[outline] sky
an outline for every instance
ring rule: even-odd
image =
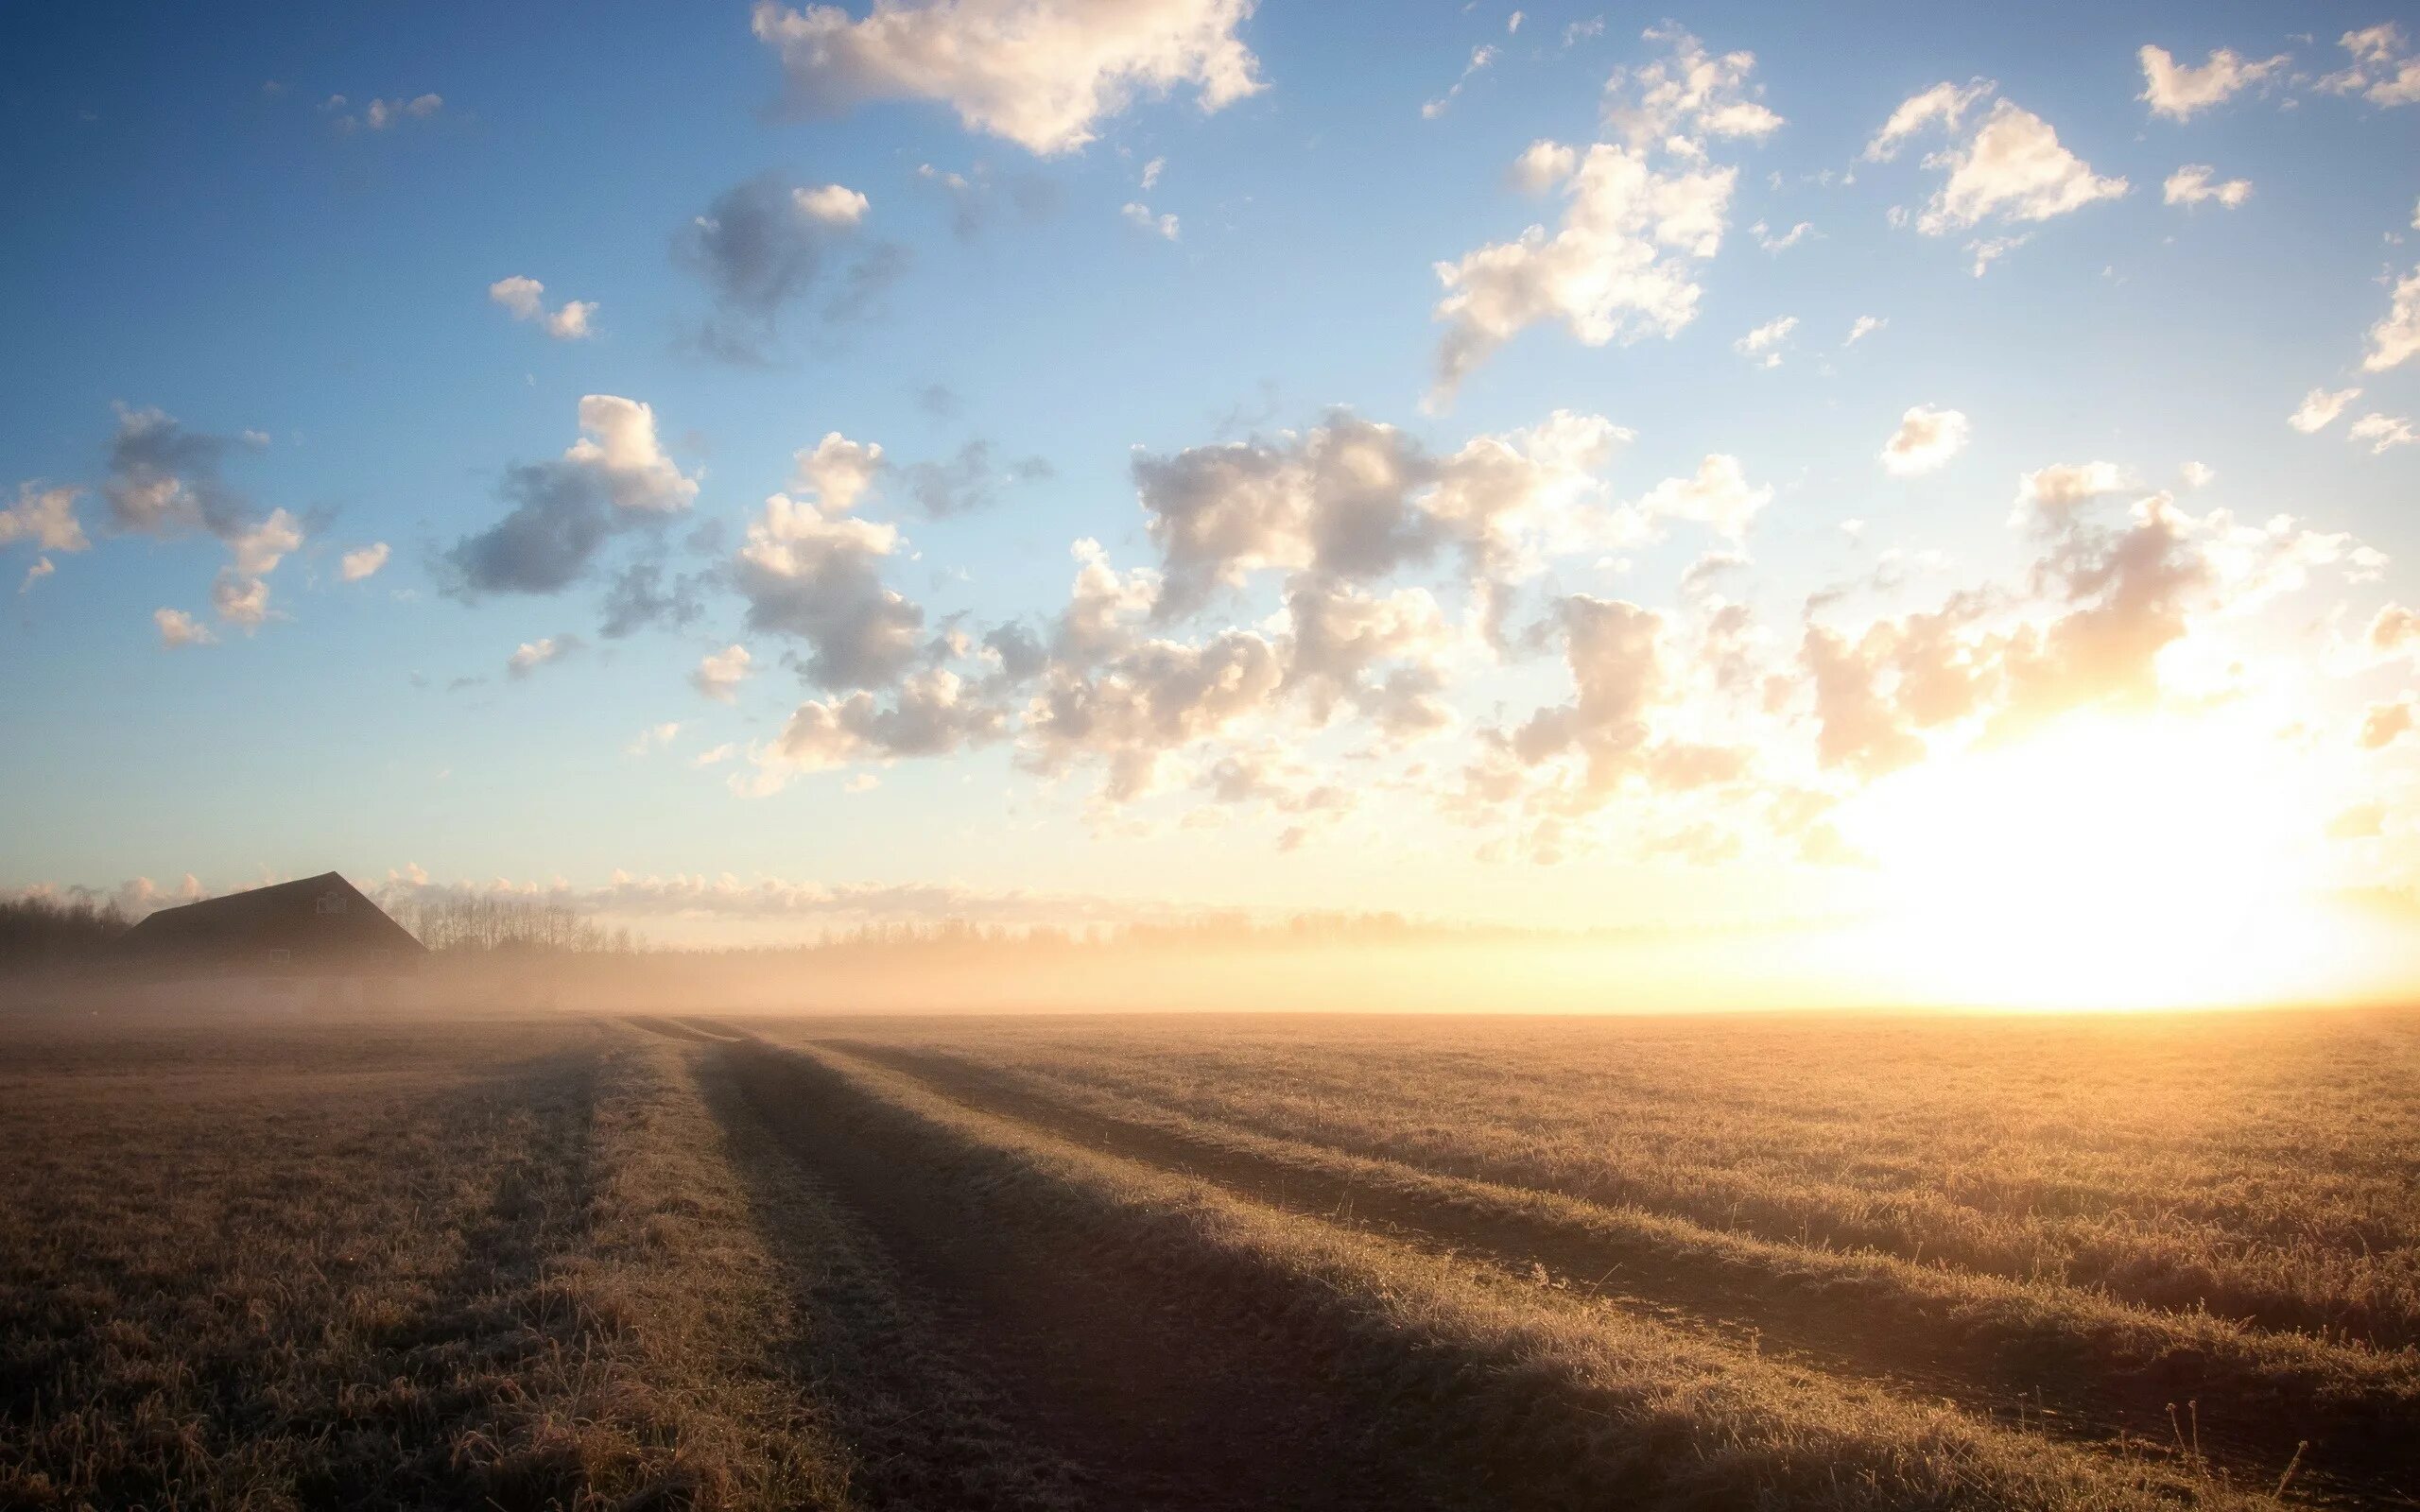
[[[0,21],[0,889],[80,889],[142,906],[334,868],[369,885],[537,889],[671,943],[768,942],[875,919],[1051,923],[1313,909],[1655,934],[1839,996],[2359,996],[2409,988],[2419,908],[2420,18],[2402,4],[1803,8],[1302,4],[1299,0],[915,0],[676,7],[12,7]]]

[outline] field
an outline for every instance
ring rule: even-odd
[[[19,1010],[0,1015],[0,1506],[1603,1507],[2129,1507],[2420,1504],[2420,1014],[2058,1018],[815,1018],[552,1013],[217,1016]]]

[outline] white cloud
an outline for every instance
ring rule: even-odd
[[[696,498],[699,484],[680,472],[661,447],[650,404],[613,395],[593,394],[581,397],[578,410],[579,427],[587,434],[566,450],[563,459],[592,472],[615,508],[641,513],[668,514],[685,510]]]
[[[1443,95],[1425,102],[1420,112],[1424,119],[1433,119],[1443,114],[1474,76],[1491,66],[1499,55],[1499,50],[1491,43],[1474,48],[1464,70]]]
[[[1843,347],[1852,346],[1866,336],[1883,329],[1888,323],[1887,318],[1871,316],[1859,316],[1855,319],[1843,343]]]
[[[2360,418],[2348,428],[2347,438],[2357,442],[2370,442],[2373,455],[2381,454],[2394,447],[2411,444],[2420,438],[2415,436],[2408,420],[2402,417],[2391,417],[2381,413],[2371,413]]]
[[[559,659],[578,646],[577,639],[569,636],[541,638],[531,642],[525,642],[508,658],[507,670],[510,676],[516,679],[525,678],[537,669]]]
[[[814,448],[795,453],[791,490],[811,495],[827,512],[844,512],[854,507],[885,467],[883,448],[879,444],[855,442],[837,431],[827,433]]]
[[[1914,221],[1919,231],[1930,236],[1974,227],[1986,220],[2040,222],[2127,192],[2124,178],[2102,178],[2061,144],[2054,129],[2041,118],[2004,98],[1996,99],[1970,135],[1964,128],[1969,111],[1997,86],[1979,80],[1965,86],[1939,84],[1901,103],[1865,150],[1870,161],[1889,161],[1909,137],[1938,126],[1952,135],[1952,146],[1926,158],[1925,166],[1946,171],[1943,184]]]
[[[55,571],[55,565],[48,557],[40,557],[27,568],[17,593],[22,595],[27,593],[36,582],[52,575]]]
[[[931,99],[952,107],[966,129],[1007,138],[1042,156],[1072,151],[1094,140],[1101,118],[1121,112],[1137,96],[1192,85],[1201,110],[1212,112],[1261,90],[1253,56],[1236,34],[1253,0],[1125,0],[1117,5],[1067,0],[880,0],[862,20],[831,4],[790,9],[769,0],[759,0],[751,18],[754,35],[777,53],[786,76],[789,103],[802,113],[826,113],[879,99]]]
[[[2216,470],[2198,460],[2187,460],[2181,465],[2180,473],[2187,488],[2196,490],[2205,488],[2216,481],[2218,475]]]
[[[702,658],[691,677],[692,684],[706,696],[727,703],[735,701],[736,687],[752,673],[752,655],[745,646],[735,644]]]
[[[540,324],[549,336],[559,340],[572,340],[584,339],[592,334],[590,321],[597,306],[594,301],[570,301],[544,318]]]
[[[282,507],[264,519],[233,533],[226,540],[233,558],[233,571],[248,577],[265,576],[277,567],[285,556],[302,546],[303,536],[300,524]]]
[[[2390,107],[2420,103],[2420,54],[2408,49],[2398,25],[2389,21],[2364,29],[2344,32],[2339,43],[2351,57],[2347,69],[2322,77],[2320,86],[2336,93],[2358,94],[2374,104]]]
[[[1738,458],[1725,454],[1708,454],[1692,476],[1667,478],[1620,513],[1621,517],[1651,531],[1659,530],[1663,522],[1675,520],[1703,524],[1727,540],[1737,541],[1745,535],[1756,515],[1772,499],[1774,491],[1771,486],[1751,486]]]
[[[1979,79],[1963,87],[1943,82],[1901,102],[1862,153],[1867,162],[1890,162],[1908,139],[1937,123],[1954,130],[1961,125],[1968,109],[1996,91],[1996,83]]]
[[[1606,86],[1606,122],[1636,148],[1688,135],[1762,138],[1785,124],[1782,117],[1756,100],[1763,87],[1751,81],[1754,54],[1742,50],[1713,57],[1694,35],[1668,22],[1641,33],[1644,41],[1668,44],[1668,56],[1632,69],[1616,68]]]
[[[1532,324],[1559,320],[1585,346],[1676,334],[1695,318],[1701,292],[1690,265],[1719,251],[1736,169],[1665,171],[1620,145],[1592,146],[1564,184],[1565,212],[1554,236],[1534,225],[1514,241],[1488,245],[1434,269],[1447,292],[1433,312],[1447,328],[1438,353],[1437,398],[1449,397],[1464,376],[1502,344]]]
[[[800,212],[814,220],[832,226],[855,226],[860,223],[870,209],[870,199],[863,193],[834,183],[812,188],[799,187],[792,190],[793,200]]]
[[[1453,262],[1433,265],[1445,292],[1433,317],[1445,325],[1429,407],[1447,403],[1462,379],[1495,350],[1531,325],[1558,320],[1586,346],[1675,334],[1694,318],[1701,293],[1692,265],[1718,253],[1737,169],[1707,165],[1702,137],[1763,136],[1782,124],[1780,117],[1750,97],[1754,55],[1739,51],[1713,59],[1688,33],[1664,26],[1645,35],[1668,46],[1670,56],[1634,70],[1617,70],[1608,83],[1607,126],[1623,142],[1599,142],[1580,155],[1550,142],[1533,143],[1513,165],[1513,180],[1533,192],[1561,181],[1566,207],[1554,235],[1533,224],[1515,240],[1486,245]]]
[[[1144,164],[1139,176],[1139,187],[1146,191],[1155,187],[1165,169],[1166,157],[1153,157]]]
[[[164,649],[213,644],[216,637],[184,611],[167,608],[160,608],[153,616]]]
[[[793,487],[806,497],[772,494],[733,561],[734,579],[750,604],[747,619],[750,629],[797,636],[810,644],[809,675],[825,687],[883,687],[894,682],[915,659],[924,622],[923,609],[881,583],[880,565],[900,544],[895,526],[856,518],[848,512],[884,465],[879,445],[855,442],[836,432],[827,434],[815,449],[799,452]]]
[[[348,114],[339,116],[335,123],[338,130],[349,132],[362,125],[374,131],[384,130],[407,119],[419,120],[429,118],[441,111],[444,103],[441,96],[433,93],[424,93],[416,96],[371,99],[357,117]],[[341,110],[347,103],[346,96],[332,95],[322,108],[333,111]]]
[[[2177,62],[2163,47],[2145,44],[2138,53],[2147,86],[2138,98],[2148,102],[2152,112],[2183,121],[2198,111],[2221,103],[2286,66],[2290,60],[2283,54],[2260,61],[2249,61],[2226,47],[2212,50],[2204,63],[2197,67]]]
[[[378,573],[389,560],[390,553],[389,545],[381,541],[345,553],[339,559],[339,580],[348,583],[362,581]]]
[[[16,503],[0,510],[0,548],[27,541],[45,551],[81,552],[91,544],[73,507],[82,490],[72,487],[45,488],[39,482],[23,482],[18,486]]]
[[[701,751],[692,758],[691,766],[701,768],[719,765],[737,755],[738,747],[735,743],[725,742]]]
[[[1769,253],[1776,254],[1795,245],[1813,232],[1811,223],[1802,221],[1794,224],[1789,231],[1777,236],[1772,234],[1765,222],[1759,221],[1750,226],[1750,232],[1756,238],[1759,248]]]
[[[262,577],[243,576],[233,570],[222,570],[214,580],[212,592],[213,607],[221,619],[250,631],[258,628],[269,616],[268,603],[269,593],[267,582]]]
[[[2390,311],[2368,332],[2371,349],[2363,360],[2364,370],[2379,371],[2394,368],[2420,352],[2420,268],[2416,268],[2394,285]]]
[[[1122,206],[1121,215],[1132,224],[1148,232],[1153,233],[1172,242],[1180,239],[1180,218],[1172,214],[1155,215],[1148,205],[1138,202],[1129,202]]]
[[[1507,31],[1509,35],[1517,33],[1525,18],[1525,12],[1516,9],[1510,13],[1507,23]]]
[[[1879,453],[1884,468],[1893,475],[1910,476],[1932,471],[1946,463],[1966,442],[1972,429],[1967,416],[1959,410],[1917,405],[1906,410],[1900,424]]]
[[[1568,179],[1578,167],[1579,155],[1572,147],[1550,140],[1541,139],[1532,143],[1516,161],[1511,174],[1513,183],[1526,193],[1541,194]]]
[[[2039,522],[2058,525],[2071,519],[2081,508],[2098,499],[2132,486],[2132,479],[2119,465],[2102,459],[2083,463],[2052,465],[2022,474],[2012,524],[2028,524]]]
[[[663,722],[644,730],[626,747],[626,754],[640,756],[648,754],[652,750],[667,747],[677,738],[682,725],[677,722]]]
[[[977,696],[963,679],[947,668],[929,668],[906,679],[889,709],[862,689],[834,700],[812,700],[800,704],[772,746],[752,751],[755,774],[733,779],[734,789],[752,796],[766,796],[784,787],[792,776],[841,767],[858,762],[948,755],[966,747],[996,739],[1005,730],[1005,712]]]
[[[2303,434],[2313,434],[2332,423],[2349,404],[2360,396],[2363,390],[2357,387],[2332,392],[2320,387],[2310,389],[2287,422]]]
[[[1964,249],[1972,257],[1971,272],[1975,278],[1983,278],[1991,264],[2031,240],[2031,232],[2013,236],[1982,238],[1968,242]]]
[[[1781,317],[1756,327],[1734,342],[1734,351],[1756,360],[1758,366],[1769,369],[1780,367],[1783,359],[1780,348],[1787,343],[1799,323],[1797,317]]]
[[[2187,164],[2178,168],[2166,180],[2163,187],[2165,203],[2193,205],[2214,199],[2226,209],[2238,208],[2252,197],[2253,186],[2250,180],[2241,178],[2212,183],[2215,169],[2205,164]]]

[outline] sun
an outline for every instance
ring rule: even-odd
[[[1944,1003],[2019,1008],[2135,1008],[2307,1001],[2342,992],[2364,952],[2359,925],[2325,899],[2320,805],[2326,794],[2305,755],[2244,714],[2078,715],[2017,743],[1984,744],[1881,782],[1844,814],[1844,828],[1881,866],[1885,905],[1871,943],[1878,968],[1902,989]]]

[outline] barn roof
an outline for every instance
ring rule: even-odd
[[[118,949],[128,954],[149,958],[229,958],[283,949],[294,958],[347,956],[371,953],[423,954],[424,945],[339,874],[335,871],[153,912],[121,936]]]

